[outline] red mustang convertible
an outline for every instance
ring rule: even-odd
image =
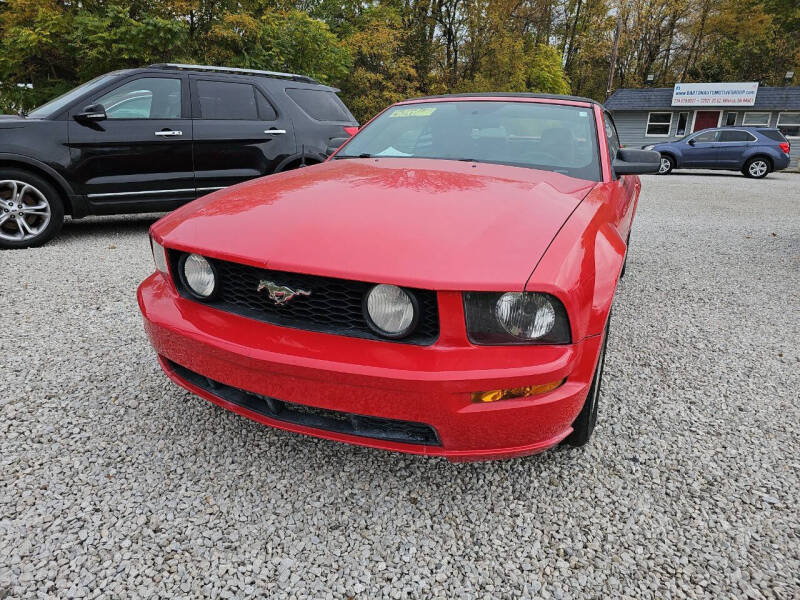
[[[612,119],[600,104],[581,98],[524,94],[487,94],[432,97],[397,103],[378,115],[323,164],[258,179],[210,194],[159,220],[150,231],[156,271],[139,286],[138,299],[147,332],[166,374],[182,387],[218,405],[266,425],[340,441],[403,452],[442,456],[455,461],[495,459],[533,454],[562,443],[578,446],[588,441],[596,421],[610,311],[618,280],[624,269],[628,239],[640,189],[637,173],[658,172],[659,153],[621,148]]]

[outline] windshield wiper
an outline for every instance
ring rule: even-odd
[[[371,158],[373,154],[366,153],[362,153],[358,155],[338,155],[334,157],[337,159],[342,159],[363,158]]]

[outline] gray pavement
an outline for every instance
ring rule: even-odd
[[[153,217],[96,218],[66,223],[62,235],[44,248],[0,254],[0,598],[327,598],[798,598],[800,587],[800,174],[779,173],[757,182],[736,174],[676,173],[667,177],[645,176],[626,275],[616,297],[598,427],[590,444],[582,450],[559,449],[528,459],[465,465],[359,448],[269,429],[224,411],[174,386],[160,371],[142,328],[134,288],[153,268],[146,234]]]

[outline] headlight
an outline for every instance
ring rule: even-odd
[[[418,316],[418,309],[416,299],[402,288],[392,285],[380,284],[375,286],[365,295],[364,306],[364,313],[368,324],[377,334],[391,338],[400,338],[409,334],[417,324]]]
[[[208,299],[214,294],[216,286],[216,279],[214,270],[208,260],[201,256],[196,254],[190,254],[183,257],[180,264],[180,268],[184,281],[186,285],[192,293],[201,299]]]
[[[652,145],[647,145],[642,148],[644,150],[648,150],[648,151],[653,149],[654,147],[654,145],[650,144]]]
[[[152,238],[150,238],[151,248],[156,269],[164,274],[168,274],[167,260],[164,248]]]
[[[489,292],[470,292],[464,294],[465,314],[469,339],[474,343],[484,345],[527,344],[565,344],[571,341],[570,327],[564,306],[557,298],[549,294],[530,292]]]
[[[502,327],[510,334],[523,339],[537,339],[543,337],[551,331],[555,323],[555,311],[552,304],[547,297],[541,294],[527,294],[512,292],[502,295],[497,301],[495,307],[495,314]]]

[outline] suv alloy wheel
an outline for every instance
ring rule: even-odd
[[[44,179],[32,173],[17,169],[1,169],[0,174],[0,249],[24,248],[41,245],[53,237],[62,228],[64,213],[63,204],[57,191]]]

